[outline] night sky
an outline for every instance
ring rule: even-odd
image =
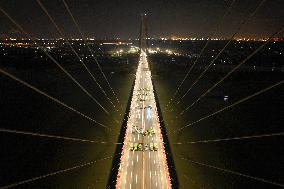
[[[66,0],[70,8],[78,22],[84,34],[89,37],[106,38],[137,38],[139,33],[140,18],[140,14],[146,12],[148,16],[149,33],[151,37],[169,37],[173,36],[184,37],[209,37],[218,22],[231,2],[231,0],[120,0],[105,0],[101,1],[95,0]],[[0,0],[0,6],[14,18],[29,32],[38,37],[44,37],[48,38],[59,37],[58,33],[39,6],[35,0]],[[258,12],[253,20],[243,28],[239,36],[259,38],[266,37],[278,29],[283,24],[284,12],[284,0],[267,0]],[[229,37],[236,29],[242,20],[252,12],[261,0],[236,0],[234,5],[232,11],[224,21],[217,35],[219,37]],[[66,10],[61,0],[42,0],[42,2],[58,24],[69,37],[80,37]],[[0,12],[0,36],[20,36],[19,32],[13,24]]]

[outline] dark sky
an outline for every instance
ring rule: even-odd
[[[138,37],[140,21],[140,13],[146,12],[148,16],[149,33],[151,37],[167,36],[196,37],[204,37],[209,36],[231,2],[231,0],[119,0],[65,0],[69,5],[83,32],[87,36],[93,36],[99,38],[111,38],[115,37],[126,38],[133,38]],[[55,29],[35,0],[0,0],[0,6],[13,17],[29,32],[38,37],[46,37],[50,38],[59,36]],[[267,0],[259,10],[254,19],[245,26],[238,36],[265,37],[278,29],[283,24],[284,12],[284,0]],[[261,0],[236,0],[231,13],[226,18],[220,28],[217,36],[224,37],[228,37],[234,32],[242,20],[251,13]],[[75,37],[79,36],[61,0],[41,0],[55,20],[69,37]],[[0,35],[14,35],[19,32],[4,15],[0,12]]]

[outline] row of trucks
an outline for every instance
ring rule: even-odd
[[[158,149],[158,144],[156,143],[151,143],[147,144],[141,143],[130,143],[130,151],[157,151]]]

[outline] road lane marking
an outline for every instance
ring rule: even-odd
[[[136,175],[136,185],[137,183],[137,173]]]

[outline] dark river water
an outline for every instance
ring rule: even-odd
[[[183,110],[194,101],[209,88],[223,77],[226,72],[216,71],[206,73],[179,104],[174,103],[173,111],[166,111],[166,105],[176,89],[184,77],[187,69],[176,69],[166,70],[156,63],[158,59],[153,59],[152,62],[153,77],[166,126],[178,176],[180,188],[232,188],[236,189],[247,188],[280,188],[282,187],[262,182],[256,179],[260,178],[282,184],[284,179],[283,174],[284,157],[283,116],[284,110],[283,106],[284,88],[283,84],[236,106],[190,126],[184,129],[177,134],[173,132],[190,123],[192,123],[233,103],[284,79],[283,73],[267,72],[246,72],[242,69],[232,75],[198,102],[191,109],[181,116],[176,118],[177,114]],[[242,140],[234,140],[215,142],[188,144],[188,142],[247,136],[276,133],[282,132],[282,136],[278,136],[258,138]],[[177,96],[180,98],[194,82],[201,72],[197,69],[191,73],[183,86]],[[242,176],[227,172],[233,171],[244,175]],[[249,178],[245,176],[250,176],[255,178]],[[178,142],[183,144],[174,144]]]
[[[284,140],[283,136],[266,137],[253,139],[191,144],[187,143],[191,141],[248,136],[283,132],[283,102],[284,94],[283,85],[274,88],[252,99],[182,130],[178,135],[174,131],[236,101],[256,92],[284,78],[283,73],[278,72],[237,72],[206,96],[189,111],[176,120],[175,116],[223,76],[225,72],[208,72],[179,104],[174,106],[173,111],[166,111],[165,106],[185,74],[186,69],[182,68],[176,70],[161,68],[160,61],[154,58],[151,62],[154,82],[165,123],[178,178],[179,188],[186,189],[197,189],[201,188],[210,189],[256,189],[260,188],[271,189],[280,187],[250,178],[225,172],[208,166],[212,166],[232,171],[278,183],[284,183]],[[4,76],[0,76],[1,94],[0,92],[1,128],[63,136],[110,142],[116,142],[121,125],[114,122],[112,118],[101,111],[96,104],[65,76],[61,72],[54,69],[40,70],[7,68],[8,71],[41,89],[46,92],[112,128],[111,133],[91,122]],[[1,149],[0,168],[0,186],[6,185],[71,167],[114,155],[116,146],[110,143],[104,144],[98,144],[0,132],[0,145]],[[106,188],[111,169],[113,159],[109,158],[92,165],[62,173],[15,187],[16,188],[83,188]],[[136,63],[130,62],[127,72],[118,72],[119,66],[112,72],[107,70],[107,75],[125,110],[134,77]],[[80,67],[76,65],[66,67],[107,109],[111,111],[113,116],[121,122],[124,112],[115,113],[111,106]],[[181,96],[201,72],[194,70],[178,95]],[[224,100],[225,95],[228,99]]]
[[[134,76],[132,68],[137,66],[134,62],[133,65],[128,66],[126,72],[122,72],[118,67],[112,67],[111,71],[106,68],[104,68],[111,84],[121,102],[123,110],[116,112],[94,83],[79,65],[73,66],[66,66],[67,70],[110,112],[112,117],[103,112],[95,102],[83,92],[67,77],[57,69],[45,69],[37,70],[8,68],[7,71],[35,86],[60,100],[99,122],[113,129],[111,132],[67,109],[12,80],[2,75],[0,81],[1,91],[0,95],[1,103],[1,128],[45,134],[86,139],[111,143],[99,144],[42,137],[7,133],[0,132],[1,157],[0,166],[0,187],[13,183],[65,169],[104,158],[109,158],[86,167],[76,169],[60,174],[42,179],[15,187],[18,188],[106,188],[111,169],[112,162],[116,147],[113,143],[117,141],[118,135],[121,127],[122,119],[127,103]],[[115,103],[115,100],[107,86],[102,77],[97,78]],[[87,65],[98,76],[95,65]],[[113,122],[113,118],[117,119],[119,123]]]

